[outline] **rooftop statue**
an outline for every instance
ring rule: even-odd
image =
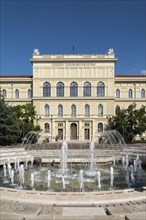
[[[37,55],[40,54],[39,49],[35,48],[33,54]]]
[[[113,48],[109,48],[107,53],[110,54],[114,54],[114,49]]]

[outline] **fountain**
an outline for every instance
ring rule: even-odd
[[[83,170],[81,169],[79,173],[79,178],[80,192],[84,191],[83,190],[84,182],[83,174]]]
[[[62,174],[63,176],[67,168],[67,162],[68,150],[68,146],[66,141],[67,140],[63,141],[61,148],[61,152],[60,163],[60,168],[62,172]]]
[[[50,187],[51,177],[51,172],[52,171],[48,170],[48,179],[47,177],[48,183],[48,191],[50,191]]]
[[[99,192],[101,189],[101,175],[100,171],[97,171],[97,176],[98,188]]]
[[[34,173],[31,173],[30,182],[31,180],[31,187],[33,191],[34,189]]]
[[[29,188],[34,190],[34,181],[35,183],[35,190],[44,190],[53,192],[64,191],[68,192],[73,191],[77,192],[103,190],[110,190],[123,189],[127,187],[135,187],[142,184],[144,174],[142,169],[142,165],[139,156],[135,158],[130,158],[129,154],[122,155],[122,144],[125,148],[124,142],[120,135],[114,131],[104,131],[100,138],[100,143],[93,141],[90,143],[88,149],[80,149],[75,150],[70,147],[68,149],[68,144],[66,140],[63,141],[55,152],[53,159],[54,163],[40,165],[41,166],[36,165],[36,159],[33,154],[28,159],[26,158],[20,162],[18,158],[14,158],[14,166],[8,159],[7,164],[3,164],[3,184],[7,186],[15,187],[20,189]],[[47,152],[49,154],[54,151],[50,148]],[[52,146],[49,142],[47,146]],[[52,162],[52,155],[51,160]],[[13,171],[12,166],[14,169]]]

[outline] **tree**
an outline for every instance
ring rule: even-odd
[[[19,128],[16,122],[16,118],[13,112],[13,111],[12,107],[7,105],[4,100],[4,99],[0,92],[0,145],[9,145],[13,143],[17,142],[17,141],[19,134]]]
[[[121,133],[124,138],[126,142],[131,142],[136,135],[142,135],[142,133],[146,131],[146,109],[145,107],[139,108],[141,109],[136,109],[136,104],[132,104],[126,109],[120,109],[119,106],[116,110],[116,115],[113,119],[112,124],[112,129],[116,129],[117,130]]]
[[[20,136],[22,140],[27,132],[28,133],[30,131],[39,131],[40,129],[40,127],[39,126],[35,126],[34,123],[33,124],[36,114],[35,108],[32,104],[28,103],[24,105],[18,105],[13,107],[13,111],[17,119],[17,123],[20,131]]]

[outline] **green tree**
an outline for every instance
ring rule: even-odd
[[[7,105],[4,100],[4,99],[0,92],[0,145],[11,145],[13,143],[17,142],[17,141],[19,134],[19,128],[16,122],[16,118],[13,112],[13,111],[12,107]]]
[[[146,109],[145,107],[139,108],[141,109],[136,109],[136,104],[131,104],[127,109],[123,109],[117,108],[116,111],[116,116],[113,118],[111,127],[114,129],[118,130],[122,135],[124,138],[126,142],[131,142],[136,135],[142,135],[142,133],[146,131]]]
[[[35,108],[32,104],[28,103],[24,105],[18,105],[13,107],[13,111],[17,119],[17,123],[20,131],[20,135],[21,139],[24,138],[25,134],[29,132],[30,131],[39,131],[40,129],[40,127],[39,126],[35,126],[34,124],[34,120],[36,116],[36,113]]]

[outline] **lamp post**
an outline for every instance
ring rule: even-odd
[[[38,128],[38,122],[41,118],[41,116],[36,115],[36,124]]]
[[[124,125],[122,125],[123,134],[123,138],[125,141],[124,136]]]

